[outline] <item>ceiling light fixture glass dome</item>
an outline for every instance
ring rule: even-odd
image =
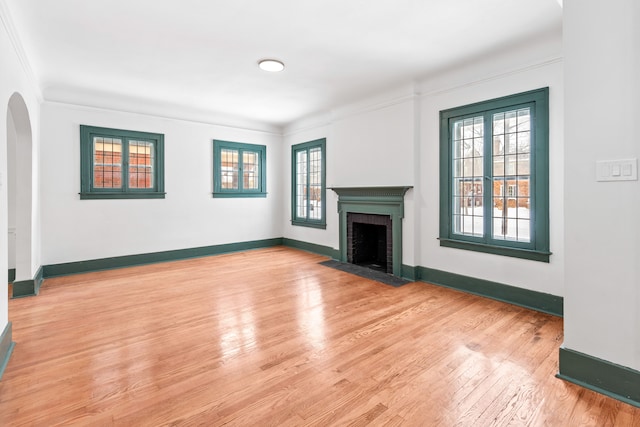
[[[272,72],[278,72],[283,71],[285,67],[283,62],[273,59],[264,59],[257,62],[261,70]]]

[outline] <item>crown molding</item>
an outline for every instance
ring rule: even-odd
[[[41,89],[35,74],[26,54],[19,36],[12,19],[10,11],[5,1],[6,0],[0,0],[0,20],[10,41],[16,55],[21,65],[29,83],[34,91],[39,102],[43,102],[43,98]]]

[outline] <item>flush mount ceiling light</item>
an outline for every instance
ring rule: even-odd
[[[264,59],[257,62],[261,70],[272,72],[278,72],[283,71],[285,67],[283,62],[273,59]]]

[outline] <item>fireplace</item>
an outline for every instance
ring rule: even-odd
[[[368,214],[347,212],[347,262],[362,266],[387,273],[393,274],[393,247],[391,217],[388,215]]]
[[[340,226],[340,261],[361,265],[376,270],[402,277],[402,220],[404,216],[404,195],[411,187],[336,187],[331,189],[339,195],[338,207]]]

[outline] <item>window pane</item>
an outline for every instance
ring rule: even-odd
[[[477,179],[459,180],[454,191],[457,191],[459,195],[453,198],[453,210],[454,214],[453,227],[455,233],[464,235],[483,236],[484,220],[482,195],[483,193],[483,178]]]
[[[530,162],[530,112],[528,108],[524,108],[493,115],[494,131],[504,129],[504,135],[493,135],[495,145],[497,137],[507,142],[504,152],[494,152],[493,173],[495,177],[505,176],[505,179],[495,179],[493,189],[493,230],[492,234],[494,239],[530,242],[530,191],[529,187],[531,167]]]
[[[94,165],[93,172],[93,187],[96,188],[117,189],[122,188],[122,139],[99,137],[93,137],[93,161]]]
[[[255,190],[259,188],[258,182],[259,172],[259,165],[258,161],[259,157],[257,152],[245,151],[243,153],[243,188]]]
[[[322,202],[321,196],[322,172],[322,153],[320,147],[309,149],[309,193],[310,191],[309,200],[309,218],[311,219],[320,220],[322,216],[321,214]]]
[[[481,116],[454,121],[454,134],[463,138],[459,141],[453,141],[454,149],[460,152],[459,159],[453,159],[454,178],[453,183],[453,227],[454,233],[475,236],[483,236],[483,208],[482,203],[484,167],[483,157],[484,153],[484,120]]]
[[[300,218],[307,218],[307,150],[303,150],[296,153],[296,215]]]
[[[129,188],[135,189],[139,188],[146,189],[152,189],[154,186],[154,178],[155,152],[153,143],[145,141],[135,141],[129,140]]]
[[[238,158],[238,150],[226,149],[221,149],[221,189],[238,189],[238,175],[239,171]]]

